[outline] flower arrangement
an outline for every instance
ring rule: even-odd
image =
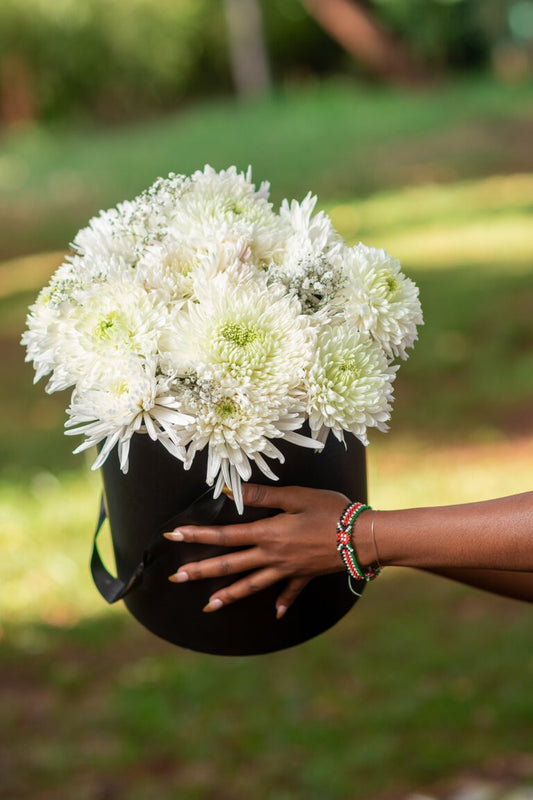
[[[367,445],[367,428],[385,430],[390,417],[397,358],[403,358],[416,339],[422,316],[416,285],[400,271],[400,263],[382,250],[359,244],[349,248],[324,212],[314,213],[317,198],[308,194],[302,202],[284,200],[276,213],[269,201],[269,184],[253,185],[250,171],[240,174],[235,167],[218,172],[208,166],[190,176],[169,174],[134,199],[97,215],[75,238],[72,251],[31,306],[22,341],[36,370],[35,381],[49,374],[48,393],[73,387],[65,433],[86,436],[74,453],[98,444],[101,448],[92,468],[99,468],[116,445],[122,471],[127,472],[130,441],[134,433],[144,433],[160,443],[189,469],[197,452],[208,448],[206,480],[219,495],[225,483],[231,488],[238,508],[242,511],[241,481],[251,478],[251,461],[270,479],[276,478],[267,459],[284,460],[277,439],[320,450],[330,432],[342,441],[349,431]],[[307,420],[311,436],[297,432]]]

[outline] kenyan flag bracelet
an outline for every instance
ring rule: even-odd
[[[344,564],[350,576],[358,580],[371,581],[378,577],[381,571],[379,567],[370,566],[364,569],[359,565],[353,545],[352,540],[352,532],[355,521],[362,512],[366,510],[370,510],[371,507],[365,504],[356,502],[348,505],[341,515],[337,527],[337,548],[340,554]]]

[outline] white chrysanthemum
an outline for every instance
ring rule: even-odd
[[[201,260],[197,252],[188,242],[170,237],[166,237],[163,242],[154,244],[146,250],[136,266],[136,280],[148,291],[157,291],[164,302],[180,303],[191,296],[193,291],[193,275]]]
[[[406,349],[414,344],[417,338],[417,326],[423,324],[423,320],[418,289],[414,283],[401,272],[400,263],[384,250],[367,247],[361,243],[351,248],[345,248],[339,256],[347,277],[345,288],[341,293],[346,319],[360,330],[369,332],[390,357],[395,356],[406,358]]]
[[[26,361],[34,361],[36,372],[35,381],[54,371],[54,376],[46,390],[50,392],[65,388],[75,382],[78,371],[71,368],[78,352],[76,325],[80,317],[85,315],[84,305],[95,294],[97,307],[103,294],[108,302],[113,294],[113,285],[119,285],[119,295],[126,297],[131,291],[135,296],[138,290],[125,285],[134,280],[134,271],[118,257],[105,259],[101,256],[83,258],[78,256],[73,256],[63,263],[56,271],[47,286],[42,289],[35,303],[30,307],[27,322],[27,329],[22,338],[22,344],[27,346]]]
[[[87,378],[91,381],[98,372],[103,360],[114,358],[117,362],[132,355],[142,358],[148,358],[157,352],[159,331],[165,326],[167,314],[166,308],[153,293],[147,293],[140,285],[129,282],[96,283],[62,314],[56,325],[54,340],[56,366],[47,391],[63,389]]]
[[[286,252],[291,260],[295,260],[299,257],[313,255],[328,255],[336,250],[342,239],[333,226],[330,217],[322,210],[313,215],[318,198],[309,192],[301,202],[283,200],[280,209],[280,217],[288,226],[290,233],[287,240]]]
[[[187,313],[182,312],[172,316],[167,330],[160,340],[162,359],[168,371],[182,374],[193,368],[201,379],[208,374],[220,382],[238,383],[242,387],[256,386],[275,395],[295,395],[301,389],[302,381],[311,359],[314,336],[314,328],[307,317],[301,314],[298,302],[284,295],[280,287],[267,287],[265,280],[258,280],[255,273],[241,265],[240,281],[231,270],[216,275],[197,296],[198,302],[189,303]]]
[[[256,280],[264,280],[264,270],[249,264],[250,252],[245,241],[225,242],[209,241],[199,248],[190,240],[178,240],[169,235],[165,240],[150,247],[138,263],[135,272],[135,278],[146,290],[158,292],[162,300],[178,308],[189,298],[195,300],[218,274],[229,271],[238,283],[241,279],[240,273],[254,274]]]
[[[283,257],[279,262],[270,265],[268,270],[269,282],[281,282],[288,291],[297,296],[305,313],[313,313],[324,307],[338,294],[344,283],[345,277],[341,267],[333,263],[333,258],[340,248],[342,240],[333,227],[330,219],[322,210],[313,216],[317,198],[309,193],[301,203],[283,201],[280,211],[280,216],[286,223],[290,231],[286,241]]]
[[[193,289],[192,300],[200,303],[205,302],[210,303],[213,293],[220,291],[213,287],[237,287],[246,284],[257,284],[257,291],[264,292],[268,291],[266,272],[248,261],[249,254],[246,247],[242,243],[237,242],[220,247],[204,258],[192,276]]]
[[[280,217],[273,210],[268,198],[268,184],[262,183],[258,191],[251,181],[251,169],[246,174],[237,172],[235,167],[217,172],[208,166],[192,175],[189,189],[182,196],[174,218],[168,231],[177,238],[191,241],[195,247],[204,247],[206,254],[218,246],[234,243],[245,243],[253,262],[265,266],[282,255],[286,234],[286,227]]]
[[[237,507],[242,514],[243,507],[241,481],[251,477],[251,461],[271,480],[278,480],[264,458],[274,458],[283,463],[284,457],[272,440],[281,438],[301,446],[316,448],[322,445],[318,442],[295,432],[304,422],[303,408],[295,408],[290,399],[283,395],[277,398],[259,388],[254,393],[237,386],[222,385],[211,379],[185,380],[177,393],[182,410],[193,418],[192,424],[184,426],[180,433],[181,441],[187,445],[185,468],[189,468],[197,452],[208,446],[207,482],[211,485],[216,482],[215,497],[219,495],[225,483],[232,490]]]
[[[62,334],[61,327],[65,309],[58,303],[51,302],[50,290],[48,286],[42,289],[36,301],[29,309],[27,320],[27,330],[22,334],[21,343],[27,348],[25,361],[33,361],[35,372],[34,383],[38,382],[41,378],[50,373],[59,366],[60,348]]]
[[[73,452],[77,453],[100,443],[104,443],[92,468],[96,469],[102,465],[114,446],[118,444],[118,454],[122,471],[127,473],[130,439],[135,432],[146,432],[154,440],[158,440],[175,456],[181,460],[186,456],[175,430],[191,422],[192,418],[181,412],[176,398],[169,388],[169,381],[155,375],[155,361],[151,359],[146,360],[130,357],[124,361],[109,363],[105,374],[100,374],[98,383],[94,386],[87,382],[81,389],[74,390],[68,413],[70,417],[66,424],[68,435],[84,434],[87,439]]]
[[[130,264],[134,264],[149,238],[145,217],[141,214],[135,201],[121,203],[117,208],[100,211],[99,215],[92,218],[87,226],[79,231],[74,239],[73,246],[76,253],[82,256],[100,256],[105,259],[114,256],[119,256]]]
[[[346,322],[325,324],[319,333],[315,360],[308,376],[308,409],[311,432],[319,441],[325,441],[330,429],[339,440],[344,441],[344,431],[350,431],[364,444],[368,443],[366,431],[370,427],[387,430],[386,423],[390,416],[393,393],[392,385],[397,367],[390,366],[382,350],[368,334],[359,332]]]
[[[80,230],[74,239],[73,248],[80,255],[109,257],[118,256],[131,265],[135,264],[147,247],[165,236],[170,220],[175,214],[179,200],[189,183],[189,179],[184,176],[171,173],[167,178],[160,178],[140,195],[132,200],[119,203],[115,208],[104,210],[90,220],[88,226]]]

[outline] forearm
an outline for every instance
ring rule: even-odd
[[[429,572],[481,589],[504,596],[533,603],[533,572],[525,572],[478,569],[451,569],[429,570]]]
[[[372,564],[376,559],[376,548],[382,565],[408,566],[437,571],[453,568],[499,570],[524,572],[533,571],[533,492],[476,503],[440,507],[408,509],[394,511],[364,512],[357,521],[354,535],[357,553],[362,564]],[[374,542],[371,528],[374,521]]]

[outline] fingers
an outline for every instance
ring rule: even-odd
[[[239,551],[226,555],[181,565],[177,572],[169,576],[169,581],[177,583],[183,583],[190,580],[199,580],[236,574],[252,570],[264,565],[264,559],[255,548]]]
[[[259,531],[260,526],[256,523],[238,524],[240,525],[214,526],[207,527],[201,526],[182,526],[172,531],[163,534],[167,539],[177,542],[183,542],[208,544],[226,547],[243,546],[249,546],[254,540]]]
[[[208,603],[203,610],[206,612],[212,612],[267,588],[280,580],[280,574],[275,568],[267,568],[253,573],[223,589],[219,590],[211,596]]]
[[[295,578],[288,581],[287,584],[281,594],[277,597],[276,604],[277,618],[280,619],[286,612],[303,590],[310,580],[309,578]]]

